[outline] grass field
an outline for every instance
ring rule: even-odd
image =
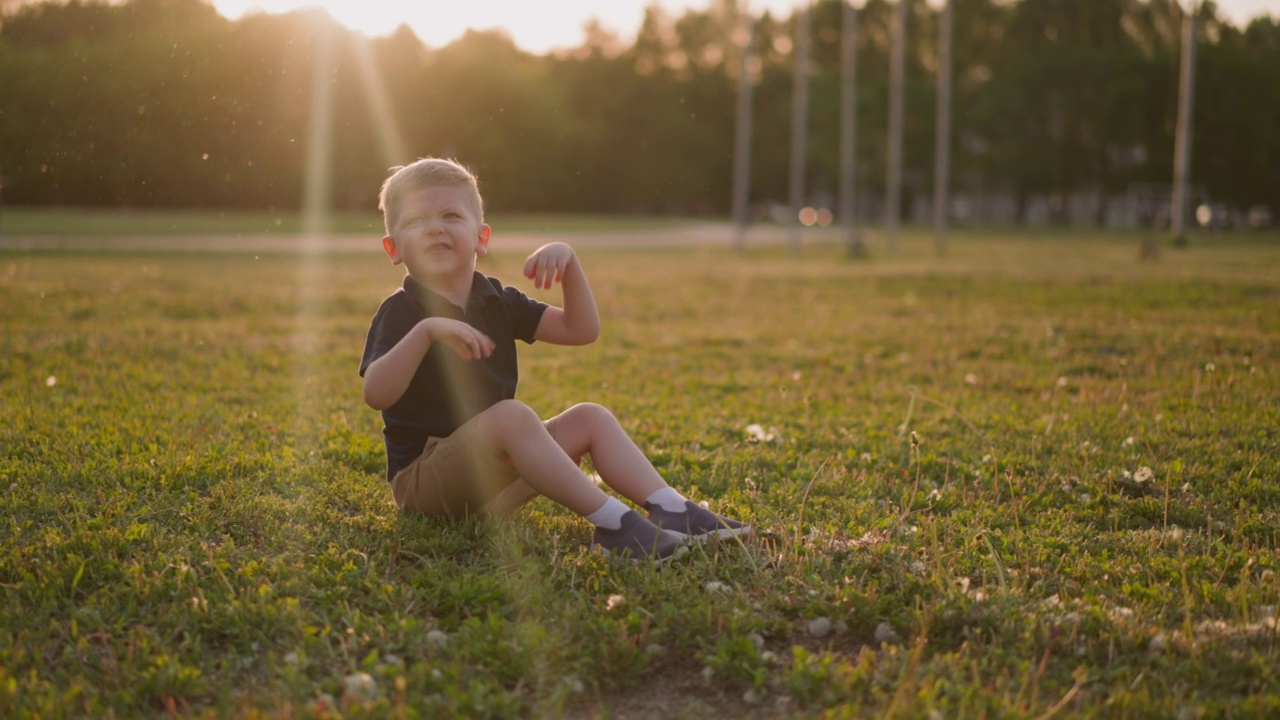
[[[63,237],[144,236],[177,236],[298,234],[304,230],[303,218],[296,211],[192,210],[153,210],[76,208],[0,207],[0,236],[28,237],[55,236]],[[570,215],[498,215],[487,219],[507,231],[519,232],[538,231],[542,232],[621,231],[659,227],[676,228],[689,225],[690,221],[678,219],[636,218]],[[330,214],[325,221],[325,231],[335,234],[371,234],[380,236],[383,231],[381,214],[372,206],[369,212],[342,212]]]
[[[0,252],[0,403],[0,717],[181,715],[231,717],[1265,717],[1280,714],[1278,535],[1280,524],[1280,237],[1197,237],[1191,247],[1140,265],[1135,236],[992,238],[958,232],[945,259],[932,257],[925,237],[905,237],[899,254],[849,262],[833,246],[809,247],[800,258],[770,247],[733,255],[711,249],[581,250],[605,320],[602,339],[588,348],[522,347],[521,398],[545,416],[581,400],[607,404],[674,485],[718,510],[754,521],[761,533],[754,543],[702,546],[662,572],[614,565],[588,552],[589,525],[541,499],[512,521],[452,523],[399,515],[385,486],[379,416],[362,404],[357,366],[369,317],[399,278],[376,252],[305,259],[289,255]],[[523,254],[494,252],[481,268],[517,283]]]

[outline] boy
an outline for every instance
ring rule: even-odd
[[[664,562],[683,553],[686,539],[750,535],[751,527],[717,515],[685,499],[665,482],[605,407],[584,402],[545,422],[514,397],[518,377],[515,339],[581,346],[596,340],[601,324],[590,287],[574,251],[565,243],[548,243],[528,257],[523,273],[540,289],[562,284],[563,308],[546,305],[475,271],[477,255],[486,254],[491,239],[475,177],[455,161],[429,158],[393,170],[379,194],[387,233],[381,242],[393,265],[406,265],[403,288],[385,299],[371,324],[360,369],[365,401],[384,415],[389,479],[396,502],[404,511],[458,517],[470,514],[508,514],[539,493],[563,505],[595,525],[592,547],[600,552]],[[648,519],[604,492],[581,472],[579,462],[588,454],[606,485],[648,511]]]

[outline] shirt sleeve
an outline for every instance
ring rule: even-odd
[[[519,290],[510,286],[502,288],[502,298],[510,323],[513,337],[530,344],[534,343],[534,336],[542,316],[549,305],[529,297]]]
[[[386,299],[373,318],[367,337],[359,371],[362,378],[369,365],[387,353],[410,332],[418,320],[408,310],[403,302],[398,302],[401,292]]]

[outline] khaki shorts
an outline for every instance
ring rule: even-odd
[[[477,417],[467,422],[446,438],[429,437],[421,455],[397,473],[390,483],[396,504],[405,512],[451,517],[459,517],[487,513],[494,501],[508,491],[500,505],[505,509],[513,500],[518,505],[532,494],[520,479],[517,473],[489,448],[479,435]]]

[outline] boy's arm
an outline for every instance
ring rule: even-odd
[[[366,403],[376,410],[382,410],[393,405],[402,397],[434,341],[444,342],[465,360],[474,360],[488,357],[496,347],[490,338],[466,323],[446,318],[432,317],[420,321],[393,347],[366,367],[363,384],[363,393]]]
[[[535,340],[564,345],[586,345],[598,338],[600,330],[600,319],[591,289],[576,253],[565,243],[556,242],[545,245],[528,257],[523,273],[534,281],[535,287],[546,289],[558,281],[562,287],[562,307],[550,306],[544,311],[534,335]]]

